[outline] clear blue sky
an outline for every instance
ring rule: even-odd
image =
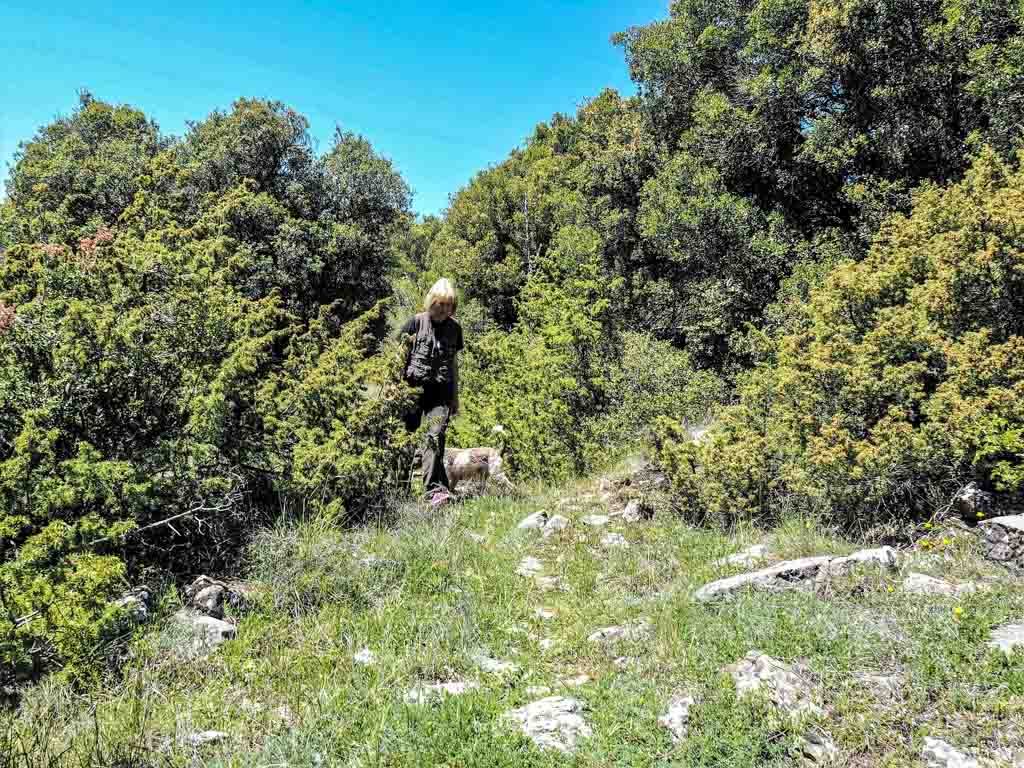
[[[262,2],[93,3],[89,2],[6,0],[0,5],[0,26],[4,54],[0,63],[0,163],[4,178],[18,143],[31,138],[38,127],[75,108],[78,90],[85,87],[102,100],[135,105],[157,121],[164,133],[182,134],[186,120],[196,120],[242,96],[279,99],[307,116],[319,151],[327,150],[335,123],[366,136],[379,152],[392,159],[414,190],[414,208],[421,213],[440,213],[453,193],[479,170],[502,159],[531,133],[534,125],[557,111],[572,113],[580,103],[606,86],[633,93],[622,51],[608,43],[611,33],[667,16],[667,0],[569,0],[504,2],[473,0],[443,3],[397,0],[388,3]]]

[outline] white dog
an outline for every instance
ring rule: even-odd
[[[504,441],[500,439],[498,448],[486,447],[459,449],[449,449],[445,451],[445,468],[448,476],[450,488],[454,491],[458,483],[465,480],[479,480],[483,491],[489,479],[494,479],[507,489],[511,490],[513,485],[502,470]],[[497,424],[492,431],[496,435],[502,435],[504,428]]]

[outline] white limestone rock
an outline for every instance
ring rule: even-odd
[[[1008,656],[1012,654],[1016,651],[1024,651],[1024,624],[1008,624],[995,629],[991,634],[988,647],[1000,650]]]
[[[592,736],[592,730],[583,717],[584,705],[577,699],[558,696],[551,696],[531,703],[523,707],[506,712],[504,717],[519,726],[520,730],[541,749],[553,749],[569,755],[575,750],[579,740]]]
[[[978,768],[978,761],[957,750],[951,745],[944,741],[930,737],[925,737],[922,753],[922,759],[928,768]]]
[[[570,523],[569,519],[561,515],[555,515],[548,519],[543,527],[542,536],[547,539],[556,533],[569,527]]]
[[[189,734],[184,741],[189,745],[196,748],[222,741],[228,738],[228,734],[220,731],[208,730]]]
[[[543,569],[543,565],[536,557],[530,556],[526,556],[520,562],[516,570],[517,574],[524,577],[532,577],[538,575]]]
[[[629,544],[625,537],[621,534],[617,533],[608,533],[603,536],[600,541],[601,545],[606,548],[628,548]]]
[[[542,510],[529,515],[520,522],[517,527],[520,530],[538,530],[543,529],[547,521],[547,513]]]
[[[473,661],[482,671],[497,675],[519,671],[519,666],[511,661],[503,661],[495,659],[484,654],[478,654],[471,657]]]
[[[472,681],[454,681],[450,682],[430,684],[416,687],[407,692],[405,699],[406,704],[421,704],[448,696],[457,696],[478,688],[479,684]]]
[[[234,625],[213,617],[199,614],[187,608],[178,611],[172,617],[172,621],[178,632],[185,635],[186,641],[182,649],[189,655],[201,655],[206,653],[236,636],[237,631]]]
[[[590,634],[587,639],[590,643],[609,643],[621,641],[630,641],[646,639],[651,635],[651,625],[646,619],[642,619],[631,625],[620,625],[601,628]]]
[[[825,713],[814,701],[811,685],[789,665],[757,650],[752,650],[746,654],[744,658],[725,668],[733,680],[739,697],[744,697],[756,691],[763,691],[776,707],[785,714],[795,718],[805,715],[821,716]]]
[[[687,733],[690,708],[695,704],[695,700],[691,695],[685,694],[671,698],[666,712],[658,718],[658,724],[669,730],[674,744],[684,739]]]
[[[933,596],[958,597],[977,591],[977,585],[971,582],[956,584],[920,573],[910,573],[903,581],[902,590],[910,594]]]
[[[762,569],[717,580],[701,587],[695,594],[696,602],[709,602],[728,597],[745,589],[769,591],[778,591],[795,588],[808,583],[810,579],[820,580],[844,574],[861,565],[874,565],[890,569],[896,567],[897,553],[890,546],[859,551],[847,556],[838,557],[829,555],[816,556],[784,561]]]
[[[751,568],[769,558],[767,546],[763,544],[755,544],[739,552],[721,559],[717,560],[714,564],[719,567],[727,567],[725,566]]]

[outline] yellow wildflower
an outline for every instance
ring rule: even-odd
[[[963,608],[960,606],[955,606],[953,609],[953,613],[954,617],[958,619],[963,613]]]

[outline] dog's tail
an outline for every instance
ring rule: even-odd
[[[499,456],[503,457],[505,449],[505,430],[504,426],[500,424],[496,424],[491,431],[496,437],[496,446],[495,446]]]

